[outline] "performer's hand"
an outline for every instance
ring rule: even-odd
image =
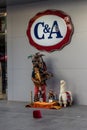
[[[40,84],[40,81],[36,80],[34,80],[35,83]]]

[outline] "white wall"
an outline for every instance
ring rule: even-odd
[[[82,1],[83,0],[79,1],[72,2],[74,1],[67,0],[67,2],[62,1],[58,2],[57,0],[49,0],[51,1],[47,1],[28,4],[22,5],[12,6],[8,6],[7,11],[8,11],[7,20],[7,43],[8,63],[8,100],[19,101],[30,101],[30,91],[33,91],[34,87],[34,86],[31,80],[32,66],[31,59],[27,59],[27,55],[28,56],[35,53],[39,51],[38,50],[31,46],[26,35],[27,26],[29,21],[36,13],[49,9],[53,9],[62,10],[68,14],[69,14],[72,19],[72,20],[74,27],[74,33],[71,40],[70,44],[66,46],[60,51],[55,51],[51,53],[43,52],[44,55],[45,53],[45,57],[43,57],[48,67],[49,71],[53,72],[54,76],[53,78],[48,81],[47,82],[47,92],[49,88],[53,88],[54,89],[59,93],[59,81],[62,79],[66,80],[67,84],[67,88],[72,91],[74,99],[74,101],[78,104],[80,104],[87,105],[87,82],[86,84],[87,78],[87,57],[86,59],[87,51],[87,4],[86,0]]]

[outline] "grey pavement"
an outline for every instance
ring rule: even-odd
[[[23,102],[12,102],[1,100],[0,101],[0,130],[87,130],[87,106],[75,105],[74,105],[71,107],[63,108],[58,110],[52,109],[50,109],[28,108],[24,107],[29,103]],[[42,115],[42,118],[37,119],[33,118],[33,111],[36,110],[40,110]]]

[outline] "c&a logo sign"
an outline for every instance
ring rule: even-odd
[[[73,27],[72,25],[70,16],[63,12],[64,11],[56,10],[47,10],[43,12],[41,12],[37,14],[31,19],[30,20],[28,25],[27,34],[30,44],[39,50],[44,50],[50,52],[55,50],[59,50],[63,48],[65,45],[69,44],[73,31]]]

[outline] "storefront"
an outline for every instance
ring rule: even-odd
[[[64,79],[67,83],[67,85],[68,89],[72,91],[74,99],[74,102],[78,104],[87,105],[87,100],[85,100],[87,97],[86,93],[87,89],[86,79],[87,75],[87,61],[85,57],[86,57],[87,53],[87,45],[86,40],[87,30],[87,26],[86,22],[87,16],[86,14],[87,10],[87,4],[86,0],[77,0],[79,1],[65,0],[67,1],[61,0],[57,1],[57,0],[50,0],[46,1],[42,1],[32,2],[27,4],[13,5],[8,5],[7,10],[8,13],[7,18],[7,46],[8,64],[7,62],[8,68],[7,67],[8,77],[8,100],[19,101],[30,101],[30,95],[31,91],[33,92],[34,87],[31,78],[32,69],[32,65],[31,60],[26,57],[33,54],[34,54],[39,51],[43,53],[45,56],[45,60],[48,67],[49,71],[53,72],[54,76],[52,79],[47,82],[47,91],[51,88],[53,88],[59,95],[59,84],[60,80]],[[74,32],[69,44],[67,44],[64,48],[60,50],[56,50],[50,53],[46,51],[39,50],[31,45],[29,41],[26,33],[30,19],[34,17],[37,13],[42,12],[48,10],[48,9],[53,10],[59,10],[63,11],[69,15],[71,17],[73,26],[74,28]]]

